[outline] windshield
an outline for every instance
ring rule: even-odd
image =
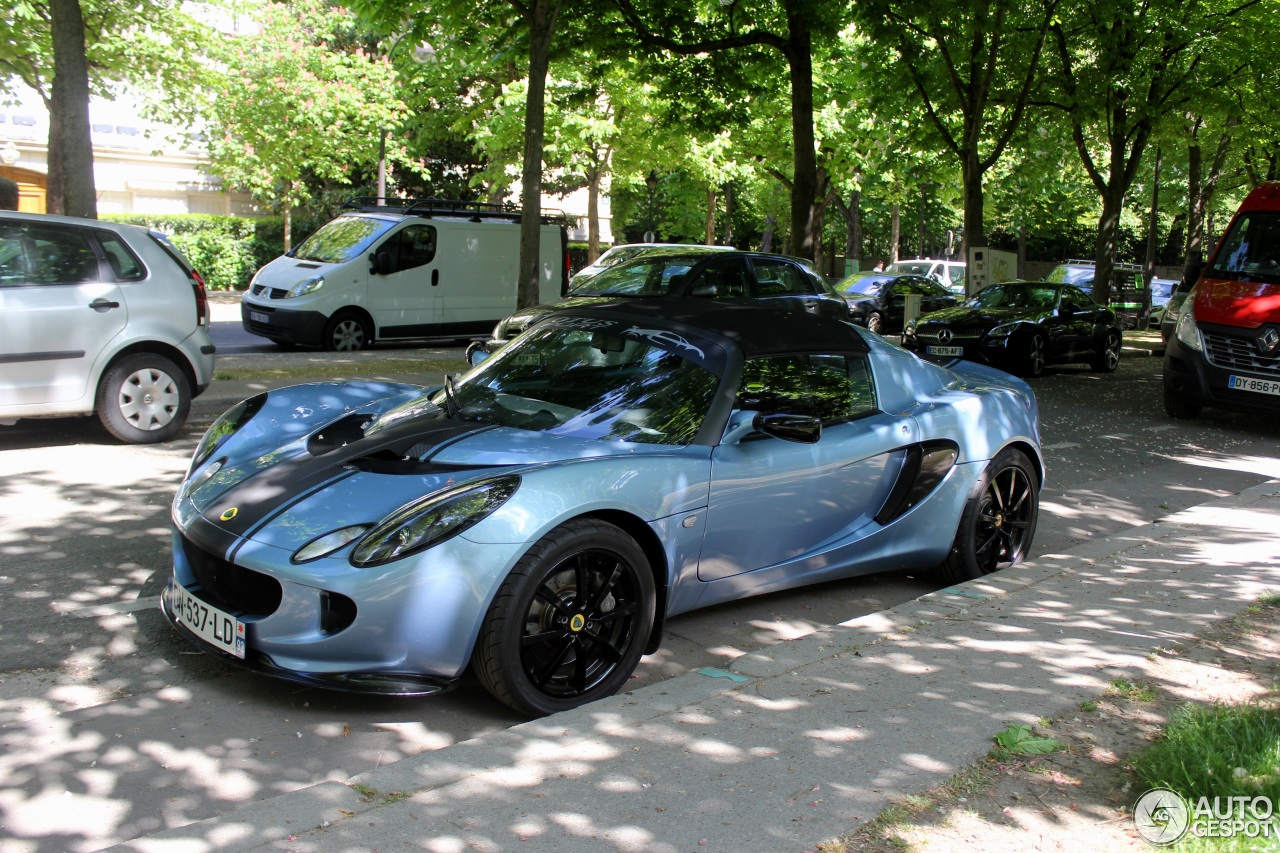
[[[1050,285],[1004,284],[995,284],[984,289],[967,302],[967,306],[977,308],[998,308],[1047,309],[1056,307],[1059,288]]]
[[[662,330],[643,330],[579,316],[545,320],[462,378],[449,395],[443,389],[432,398],[433,404],[467,418],[519,429],[596,439],[683,446],[693,440],[701,427],[720,379],[717,374],[694,360],[704,353],[682,336]]]
[[[363,216],[341,216],[327,223],[305,240],[297,249],[294,256],[299,259],[324,263],[341,263],[357,257],[380,235],[393,226],[393,222]]]
[[[928,275],[932,266],[932,262],[911,262],[902,261],[891,263],[885,271],[890,273],[901,274],[912,274],[926,276]]]
[[[1251,212],[1240,215],[1232,225],[1210,267],[1203,274],[1210,278],[1243,280],[1270,283],[1280,283],[1280,214],[1272,212]]]
[[[574,288],[568,295],[572,296],[597,295],[622,296],[660,296],[668,294],[673,276],[686,274],[701,258],[682,256],[649,256],[638,258],[612,266]]]
[[[1054,283],[1085,284],[1092,283],[1094,276],[1094,267],[1075,267],[1064,265],[1057,265],[1043,280]]]
[[[879,296],[885,285],[892,278],[879,273],[855,273],[839,282],[835,287],[838,292],[851,294],[858,293],[875,296]]]

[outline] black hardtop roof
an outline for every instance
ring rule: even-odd
[[[721,338],[740,349],[746,357],[786,353],[867,352],[871,349],[851,324],[799,311],[790,311],[762,306],[737,304],[703,298],[688,297],[684,298],[646,298],[594,307],[572,308],[556,312],[556,316],[582,315],[635,323],[658,323],[678,331],[692,332],[712,339]]]

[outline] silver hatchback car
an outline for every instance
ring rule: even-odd
[[[122,441],[139,444],[161,442],[175,437],[185,422],[193,398],[203,392],[211,382],[215,348],[208,334],[209,314],[204,282],[183,255],[161,234],[136,226],[61,216],[0,212],[0,425],[10,425],[23,418],[96,414],[110,433]]]

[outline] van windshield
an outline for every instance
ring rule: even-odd
[[[310,236],[297,248],[295,255],[297,259],[325,263],[341,263],[355,258],[367,248],[374,240],[393,226],[395,222],[360,216],[341,216],[326,224]]]
[[[1211,266],[1203,275],[1211,278],[1244,280],[1271,283],[1280,283],[1280,214],[1273,212],[1250,212],[1239,216],[1233,224]]]

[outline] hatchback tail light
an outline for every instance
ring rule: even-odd
[[[572,266],[572,260],[570,252],[566,249],[563,255],[562,280],[561,285],[561,295],[565,296],[568,292]]]
[[[189,271],[189,279],[192,285],[196,301],[197,317],[197,325],[202,326],[208,326],[210,321],[210,315],[205,282],[198,272],[193,269]]]

